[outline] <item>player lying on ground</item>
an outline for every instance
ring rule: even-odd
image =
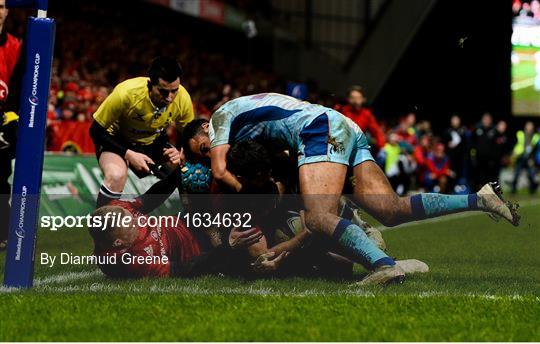
[[[295,235],[301,237],[306,232],[311,233],[307,240],[301,240],[305,243],[284,261],[280,270],[285,270],[286,275],[308,275],[317,273],[322,276],[329,275],[343,277],[352,277],[353,262],[349,253],[319,233],[312,233],[302,220],[304,211],[296,212],[290,209],[302,209],[302,204],[292,195],[276,195],[277,190],[281,188],[274,184],[277,176],[272,173],[272,157],[262,145],[256,142],[248,140],[238,143],[228,152],[233,155],[235,150],[239,150],[235,160],[230,160],[228,168],[242,184],[241,193],[249,189],[250,195],[239,195],[229,196],[229,203],[239,203],[237,211],[248,210],[253,216],[254,223],[263,231],[264,235],[259,241],[248,248],[251,255],[259,261],[264,261],[271,265],[272,253],[268,247],[290,238]],[[386,245],[380,232],[361,219],[358,207],[343,195],[339,202],[338,214],[343,218],[360,227],[366,234],[369,240],[382,251],[386,250]],[[398,266],[406,273],[427,272],[429,269],[426,263],[414,259],[396,261]],[[358,283],[359,285],[377,282],[369,278]],[[369,270],[371,266],[368,262],[363,261],[360,265]],[[274,194],[261,195],[269,192]],[[245,204],[241,204],[243,199]]]
[[[115,218],[114,225],[110,220],[103,229],[103,225],[88,228],[95,244],[94,254],[98,259],[98,266],[107,276],[122,278],[161,277],[169,276],[186,277],[215,273],[234,273],[238,267],[250,266],[247,262],[249,257],[244,249],[259,241],[263,234],[257,227],[242,232],[236,229],[231,230],[225,242],[216,247],[204,251],[204,245],[194,233],[189,230],[181,220],[174,224],[170,223],[153,227],[148,226],[142,227],[138,226],[137,217],[144,217],[164,202],[177,187],[180,174],[177,169],[173,174],[155,184],[143,195],[131,201],[115,200],[109,205],[98,208],[91,216],[100,217],[103,223],[106,217]],[[288,253],[301,245],[300,236],[281,243],[272,249],[277,258],[271,261],[260,260],[252,267],[257,271],[275,270]],[[124,226],[117,226],[125,216],[130,222]],[[111,260],[106,258],[116,256],[115,264],[110,264]],[[127,263],[123,263],[121,259],[125,254]]]
[[[286,149],[298,157],[300,191],[304,201],[306,225],[312,230],[330,237],[360,263],[367,260],[373,272],[367,280],[383,283],[393,280],[402,280],[405,274],[388,255],[373,244],[360,227],[337,215],[339,200],[344,186],[348,168],[352,169],[355,180],[353,196],[361,207],[386,226],[395,226],[402,223],[466,211],[484,211],[504,218],[514,225],[520,224],[515,206],[504,203],[497,184],[487,184],[477,193],[467,195],[421,194],[401,198],[395,193],[386,177],[372,158],[365,136],[354,122],[334,110],[319,105],[311,104],[280,94],[266,93],[237,98],[224,104],[212,116],[210,125],[203,125],[189,141],[190,149],[199,155],[210,157],[213,177],[237,192],[242,189],[241,183],[227,169],[227,154],[231,146],[238,142],[249,140],[260,141],[280,150]]]
[[[272,235],[272,239],[267,241],[260,230],[261,226],[242,232],[236,229],[230,230],[225,236],[225,240],[219,242],[216,248],[204,250],[205,243],[181,222],[175,226],[170,224],[152,227],[138,227],[136,217],[143,217],[165,201],[178,185],[180,175],[178,171],[150,188],[147,193],[131,201],[113,201],[111,205],[100,207],[92,215],[103,218],[115,216],[115,224],[121,223],[124,217],[129,217],[129,223],[119,227],[108,223],[105,229],[100,226],[89,229],[95,244],[94,254],[98,258],[98,266],[107,276],[121,278],[162,277],[191,277],[204,274],[221,273],[244,276],[251,276],[252,272],[284,276],[348,277],[352,276],[352,262],[334,253],[330,253],[325,245],[308,244],[309,234],[300,224],[299,216],[282,216],[284,226],[291,226],[288,230],[284,227],[275,231],[265,225],[264,230],[267,235]],[[418,271],[418,263],[411,266],[411,260],[398,262],[411,272]],[[376,243],[384,248],[384,243],[380,234]],[[120,257],[125,255],[129,261],[124,263]],[[116,257],[114,264],[108,257]],[[286,259],[290,253],[294,253],[291,259]],[[287,263],[284,268],[279,268],[283,262]],[[247,250],[237,250],[245,247]],[[273,247],[269,248],[269,242]]]
[[[158,57],[152,63],[149,70],[149,77],[140,77],[127,80],[119,84],[100,106],[94,115],[94,121],[90,129],[90,134],[95,145],[97,158],[104,175],[104,181],[97,199],[97,206],[105,205],[111,200],[120,198],[127,180],[128,166],[140,179],[152,173],[158,175],[167,174],[178,165],[181,159],[181,152],[167,142],[166,128],[174,124],[180,131],[194,116],[190,96],[180,83],[182,69],[174,58],[166,57]],[[163,170],[157,169],[163,165]]]

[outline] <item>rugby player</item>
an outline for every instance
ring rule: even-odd
[[[214,248],[205,251],[198,238],[185,225],[181,220],[177,222],[172,221],[153,226],[142,226],[148,219],[138,219],[144,217],[167,199],[176,187],[175,177],[180,174],[176,172],[155,184],[143,195],[131,201],[114,200],[108,205],[98,208],[92,215],[93,219],[100,217],[100,222],[93,221],[94,226],[88,228],[94,242],[94,254],[98,266],[108,277],[123,278],[164,277],[191,277],[204,274],[233,271],[242,261],[246,261],[246,254],[241,249],[249,247],[260,240],[263,234],[257,227],[242,231],[235,229],[231,230],[227,241]],[[269,251],[265,257],[277,257],[273,259],[258,259],[253,266],[254,271],[264,272],[276,270],[281,262],[287,255],[286,249],[291,247],[283,244],[274,251]],[[105,217],[114,218],[114,221],[106,221]]]
[[[11,193],[11,186],[8,181],[12,171],[12,160],[15,156],[16,135],[18,123],[18,117],[16,113],[18,110],[18,92],[20,80],[22,76],[22,68],[19,57],[21,55],[22,45],[21,41],[7,32],[6,31],[4,25],[9,12],[5,4],[5,0],[0,0],[0,218],[9,219],[10,205],[9,201]],[[0,224],[0,251],[7,249],[8,225],[8,221],[2,221]]]
[[[115,215],[121,219],[128,216],[131,223],[125,227],[110,226],[105,228],[98,226],[89,228],[94,241],[94,255],[97,260],[98,267],[109,277],[122,278],[163,277],[192,277],[197,275],[224,272],[229,268],[228,264],[234,260],[234,249],[248,247],[260,238],[263,234],[256,228],[241,232],[237,229],[233,229],[230,233],[228,245],[223,244],[206,252],[203,251],[199,242],[193,233],[180,221],[177,226],[159,226],[153,227],[136,225],[138,217],[145,216],[140,212],[142,205],[139,199],[131,202],[116,200],[107,205],[97,209],[91,216],[104,218],[108,214]]]
[[[347,253],[349,258],[358,263],[367,262],[372,272],[359,284],[384,283],[403,280],[405,273],[390,257],[373,243],[359,226],[337,215],[338,204],[345,182],[348,168],[352,169],[354,179],[353,196],[361,207],[386,226],[395,226],[402,223],[466,211],[484,211],[497,217],[502,217],[517,226],[519,222],[516,206],[505,203],[502,198],[499,185],[495,183],[486,184],[479,192],[467,195],[450,195],[425,193],[403,197],[397,196],[384,174],[373,160],[365,136],[355,123],[335,110],[276,93],[263,93],[234,99],[221,106],[212,116],[209,125],[201,125],[195,135],[185,139],[193,152],[201,156],[210,157],[213,177],[238,193],[242,188],[241,182],[227,169],[227,159],[236,160],[237,156],[227,154],[231,146],[247,140],[263,142],[269,147],[287,150],[298,158],[300,192],[304,200],[306,226],[311,230],[328,236]]]
[[[182,159],[181,154],[175,147],[169,144],[166,132],[166,128],[174,124],[179,131],[194,118],[193,108],[190,96],[180,82],[182,68],[173,57],[158,57],[152,61],[147,77],[139,77],[127,80],[117,85],[113,91],[104,101],[93,116],[94,120],[89,132],[96,147],[96,155],[104,175],[104,180],[97,199],[97,207],[104,205],[112,200],[120,198],[127,179],[128,167],[141,179],[151,173],[161,176],[168,174],[173,167],[167,170],[157,168],[163,164],[178,165]]]
[[[247,140],[234,145],[228,152],[228,156],[235,156],[236,159],[228,159],[228,169],[242,184],[241,194],[246,188],[250,193],[252,206],[246,205],[243,209],[249,209],[257,225],[262,229],[264,236],[249,248],[249,253],[259,261],[272,261],[272,256],[268,257],[264,254],[270,250],[269,246],[276,245],[293,237],[302,238],[307,232],[311,234],[304,221],[304,212],[300,210],[302,206],[292,197],[282,195],[277,197],[277,201],[272,201],[273,197],[269,194],[265,197],[252,194],[276,193],[279,187],[273,184],[277,183],[284,177],[273,172],[275,162],[270,163],[272,156],[264,146],[252,140]],[[353,262],[345,257],[347,252],[324,236],[315,233],[306,240],[300,239],[303,246],[295,250],[276,273],[296,276],[300,275],[348,278],[352,277]],[[339,216],[360,227],[371,241],[381,250],[386,251],[386,244],[380,232],[362,219],[358,207],[347,197],[341,196],[338,209]],[[429,267],[425,263],[415,259],[396,260],[396,263],[408,274],[429,272]],[[238,197],[230,196],[230,203],[239,203]],[[364,268],[370,269],[370,265],[362,262]],[[192,122],[187,127],[196,124]]]

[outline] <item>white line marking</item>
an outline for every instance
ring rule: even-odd
[[[97,276],[102,275],[102,271],[95,269],[97,270],[78,272],[70,272],[51,276],[40,279],[34,279],[34,286],[38,286],[50,284],[59,283],[71,282],[73,281]]]
[[[370,291],[352,288],[345,288],[340,290],[326,291],[311,289],[303,290],[283,291],[271,288],[260,288],[251,286],[246,288],[241,287],[212,289],[203,288],[196,285],[188,286],[178,286],[174,285],[166,286],[149,286],[120,285],[105,283],[91,283],[93,284],[64,286],[59,287],[51,286],[44,286],[36,289],[37,292],[53,292],[60,293],[83,292],[109,292],[163,294],[175,294],[201,296],[204,295],[239,295],[268,296],[302,297],[319,296],[348,296],[372,298],[380,296],[411,296],[421,298],[456,297],[476,298],[487,300],[498,300],[521,301],[529,299],[536,303],[540,303],[540,297],[531,295],[527,296],[515,294],[511,295],[476,294],[472,293],[456,294],[448,292],[421,292],[418,294],[401,293],[381,295]]]
[[[81,286],[70,286],[61,288],[57,287],[51,287],[50,284],[71,282],[92,277],[102,276],[101,271],[97,270],[78,272],[69,272],[34,280],[34,285],[36,289],[43,290],[49,289],[52,291],[64,292],[73,291],[82,291]],[[423,220],[404,224],[394,227],[377,227],[381,231],[395,229],[399,229],[429,223],[441,222],[473,216],[483,215],[486,213],[480,212],[467,212],[463,213],[448,215],[441,217]],[[529,200],[520,202],[521,207],[531,206],[540,204],[540,200]],[[182,292],[189,289],[194,287],[183,287],[179,288],[175,286],[166,287],[175,292]],[[17,289],[0,286],[0,293],[7,293],[19,290]],[[126,290],[126,287],[117,287],[109,285],[109,287],[119,291]],[[254,295],[262,295],[264,289],[259,289]],[[320,292],[313,290],[307,293],[313,292],[313,295],[319,295]],[[157,288],[161,291],[166,291],[154,286],[149,288],[151,291]],[[95,288],[102,288],[102,284],[92,284],[98,286]],[[213,291],[207,290],[207,293],[214,293]],[[275,291],[267,293],[273,295]],[[147,287],[145,289],[140,291],[148,291]],[[87,288],[83,290],[91,291]],[[302,295],[300,294],[291,294],[294,295]],[[325,293],[321,295],[329,295]],[[228,289],[221,289],[225,291]],[[338,293],[342,293],[340,290]],[[115,291],[111,289],[110,291]]]
[[[18,289],[10,287],[7,287],[3,285],[1,285],[0,288],[0,294],[5,293],[15,292],[19,290]]]
[[[41,278],[34,279],[34,289],[44,286],[51,287],[50,284],[60,284],[98,276],[103,276],[102,272],[96,269],[91,271],[73,272],[69,272],[51,276],[39,279]],[[19,289],[10,287],[0,286],[0,293],[7,293],[19,291]]]

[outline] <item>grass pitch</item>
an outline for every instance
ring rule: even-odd
[[[512,67],[512,99],[513,113],[516,115],[524,115],[528,116],[533,115],[540,115],[540,92],[534,88],[535,82],[537,82],[537,77],[536,60],[534,56],[540,49],[538,48],[530,47],[514,46],[513,49],[515,56],[519,59],[519,63],[513,64]]]
[[[3,289],[0,293],[0,341],[190,341],[248,341],[252,340],[267,341],[540,341],[540,207],[540,202],[525,199],[521,208],[522,224],[518,229],[504,222],[495,223],[484,214],[460,215],[434,221],[427,221],[383,231],[391,254],[397,257],[422,259],[430,265],[431,271],[425,275],[410,276],[404,284],[386,287],[352,288],[342,281],[315,280],[298,278],[277,280],[265,279],[250,281],[211,276],[194,279],[149,279],[134,281],[117,281],[104,278],[94,267],[66,265],[50,268],[39,264],[39,252],[53,254],[68,250],[76,254],[88,254],[91,250],[91,242],[85,231],[71,230],[52,232],[41,230],[38,234],[35,287],[28,291],[11,291]],[[0,272],[3,272],[5,252],[0,257]],[[358,269],[356,276],[360,279],[365,272]]]

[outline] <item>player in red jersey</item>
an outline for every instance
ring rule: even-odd
[[[177,171],[150,188],[147,193],[131,201],[114,201],[109,205],[99,208],[92,214],[93,224],[89,229],[95,244],[94,253],[97,265],[107,276],[121,278],[164,277],[191,277],[196,275],[221,272],[236,268],[234,262],[245,261],[245,250],[238,250],[250,246],[259,241],[263,235],[257,227],[244,231],[233,229],[230,233],[226,242],[208,251],[204,252],[197,238],[185,225],[182,221],[170,216],[170,221],[163,221],[161,225],[151,226],[145,225],[148,221],[147,214],[163,203],[175,189],[179,181],[174,178],[180,175]],[[262,271],[276,269],[281,259],[287,255],[283,253],[279,259],[271,261],[258,261],[255,270]]]
[[[11,174],[11,161],[14,157],[16,136],[17,122],[18,117],[15,113],[17,110],[17,97],[10,88],[15,80],[18,76],[18,61],[21,50],[21,42],[16,38],[4,30],[4,24],[8,14],[8,10],[5,5],[5,0],[0,0],[0,218],[5,219],[9,218],[10,207],[9,202],[11,191],[11,186],[8,182],[8,179]],[[0,222],[0,251],[5,249],[7,245],[7,236],[8,232],[7,221]]]
[[[111,219],[128,217],[129,223],[128,227],[109,227],[104,230],[99,227],[91,230],[95,245],[94,255],[99,258],[109,256],[114,257],[113,262],[109,259],[98,259],[98,265],[105,274],[112,277],[130,277],[134,278],[151,276],[162,277],[174,274],[175,264],[184,264],[190,259],[201,254],[201,248],[192,233],[180,222],[178,226],[154,227],[137,225],[138,218],[145,216],[141,212],[142,202],[139,198],[131,202],[127,201],[114,201],[109,205],[100,208],[93,213],[93,218],[100,217],[105,221],[107,217]],[[152,258],[139,260],[134,257],[149,257]]]

